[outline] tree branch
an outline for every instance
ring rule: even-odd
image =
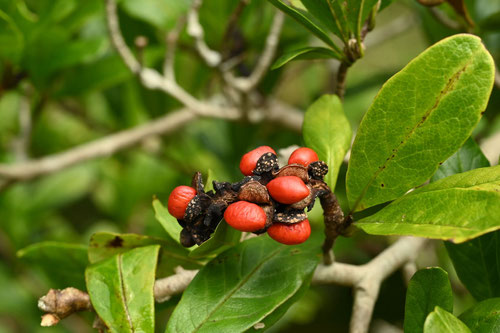
[[[428,240],[420,238],[402,237],[367,264],[358,266],[336,262],[328,266],[321,264],[316,268],[312,281],[313,285],[334,284],[353,287],[355,291],[355,297],[350,333],[367,333],[375,303],[381,283],[391,274],[409,262],[413,262]],[[68,288],[61,291],[50,290],[48,294],[40,299],[38,308],[47,313],[43,316],[61,316],[66,316],[73,312],[92,309],[86,293],[73,288]],[[178,266],[174,275],[156,280],[154,287],[154,297],[157,302],[167,301],[171,296],[182,293],[196,275],[198,270],[185,270]],[[52,306],[48,306],[47,299],[51,299],[50,304],[65,304],[63,312]],[[67,294],[78,295],[72,300],[78,304],[73,304]],[[82,303],[82,299],[87,301]],[[53,321],[53,325],[58,323]]]

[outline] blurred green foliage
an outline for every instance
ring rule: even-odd
[[[165,237],[166,233],[155,219],[151,202],[154,194],[164,203],[171,189],[179,184],[188,184],[193,173],[198,170],[206,175],[211,168],[220,180],[234,181],[240,178],[238,167],[240,155],[262,143],[278,149],[301,143],[301,134],[266,122],[256,125],[212,119],[199,119],[168,136],[151,138],[134,147],[110,157],[83,163],[55,174],[28,182],[13,184],[0,193],[0,333],[27,332],[91,332],[92,316],[70,316],[54,328],[40,328],[37,299],[51,287],[66,287],[67,279],[46,274],[40,262],[45,260],[42,254],[17,258],[16,252],[34,243],[46,241],[88,245],[91,236],[95,231],[128,232]],[[0,0],[0,163],[12,163],[56,153],[114,132],[141,124],[179,108],[181,104],[162,92],[147,90],[127,69],[113,50],[107,35],[103,0]],[[367,36],[365,56],[349,70],[344,108],[353,131],[383,83],[429,45],[444,37],[457,32],[443,26],[415,1],[394,1],[377,16],[376,28]],[[160,69],[165,51],[164,36],[191,4],[189,0],[121,0],[119,11],[121,26],[126,42],[133,48],[135,37],[144,36],[149,40],[141,58],[146,65]],[[347,331],[351,302],[349,289],[334,286],[310,289],[273,330],[292,332],[316,330]],[[337,65],[329,61],[291,63],[267,74],[258,89],[263,96],[272,95],[304,110],[323,93],[331,91],[331,79]],[[275,9],[266,0],[252,0],[240,18],[238,44],[246,56],[238,69],[242,75],[248,74],[262,49]],[[217,78],[195,53],[192,40],[184,32],[180,39],[175,68],[180,85],[195,96],[207,97],[218,90]],[[500,64],[500,6],[497,0],[468,0],[467,5],[476,26],[474,32],[481,37],[496,61]],[[199,14],[208,45],[214,49],[226,48],[229,41],[224,38],[228,21],[238,2],[230,0],[206,1]],[[358,234],[352,238],[343,238],[336,243],[336,258],[354,263],[366,262],[386,246],[386,239]],[[404,304],[404,285],[398,273],[383,284],[374,317],[401,325],[404,313],[387,312],[387,304]],[[281,37],[278,57],[289,50],[310,45],[312,36],[294,21],[287,18]],[[500,90],[495,87],[483,119],[475,135],[480,140],[500,130]],[[32,122],[27,145],[20,154],[18,143],[22,133],[19,111],[26,108]],[[156,308],[160,332],[178,298]],[[346,204],[344,176],[347,169],[344,164],[335,190],[342,203]],[[455,298],[455,302],[470,302],[470,296],[461,288]],[[313,212],[312,223],[320,233],[321,215]],[[442,265],[452,271],[445,253],[440,258]],[[451,271],[452,286],[460,285],[455,275]],[[439,8],[453,16],[447,4]],[[394,34],[403,23],[405,28]]]

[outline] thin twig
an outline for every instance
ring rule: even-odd
[[[344,99],[346,80],[348,68],[351,66],[349,64],[343,61],[342,61],[339,66],[337,72],[336,82],[335,89],[335,94],[342,100]]]
[[[211,67],[217,67],[221,63],[222,57],[219,53],[209,48],[204,39],[204,31],[199,20],[199,11],[203,3],[203,0],[194,0],[193,2],[187,18],[188,26],[187,30],[189,35],[194,38],[196,48],[198,52],[205,62]]]
[[[187,19],[183,16],[178,19],[176,26],[167,34],[166,39],[166,50],[163,68],[163,74],[167,80],[176,81],[174,68],[175,62],[175,53],[177,48],[177,44],[180,34],[184,28]]]
[[[225,72],[225,78],[227,82],[243,92],[247,93],[254,89],[263,78],[267,72],[274,58],[279,42],[279,37],[281,32],[285,17],[283,12],[277,11],[274,17],[268,36],[267,36],[263,52],[259,58],[255,67],[249,77],[235,77],[229,72]]]

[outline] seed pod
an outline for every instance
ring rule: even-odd
[[[276,153],[271,147],[267,146],[261,146],[245,154],[242,158],[240,162],[240,171],[246,176],[252,176],[253,172],[256,167],[258,161],[263,154],[270,152],[276,155]]]
[[[196,195],[196,190],[191,187],[182,185],[175,188],[171,193],[168,200],[168,210],[170,214],[178,219],[183,219],[187,208],[190,202]]]
[[[291,224],[298,223],[303,221],[308,218],[307,217],[306,213],[302,210],[286,210],[288,211],[280,212],[274,214],[273,219],[275,222],[287,224]]]
[[[269,194],[266,187],[260,183],[256,181],[250,181],[243,185],[240,190],[238,194],[238,199],[243,201],[247,201],[255,203],[271,203],[270,199]]]
[[[190,247],[194,245],[195,245],[195,241],[192,236],[188,229],[183,229],[180,234],[180,242],[182,246],[186,247]]]
[[[274,177],[295,176],[300,178],[305,183],[309,182],[309,177],[308,173],[307,168],[301,165],[297,164],[292,164],[294,165],[288,165],[283,167],[277,171],[274,175]]]
[[[267,216],[263,209],[259,206],[255,204],[249,202],[243,201],[240,201],[230,204],[224,213],[224,218],[229,225],[238,230],[243,231],[251,232],[256,231],[265,227],[266,223]]]
[[[301,222],[293,224],[275,223],[270,227],[269,227],[267,231],[270,237],[280,243],[288,245],[292,245],[299,244],[304,242],[310,237],[311,231],[309,221],[306,219]]]
[[[270,181],[266,186],[272,198],[277,201],[284,204],[292,204],[297,202],[305,198],[309,195],[310,191],[309,189],[299,177],[293,176],[285,176],[276,178]]]
[[[278,170],[279,167],[278,162],[277,155],[271,152],[269,152],[262,155],[257,162],[256,165],[255,169],[253,170],[253,174],[258,175],[262,175],[269,172]]]
[[[319,160],[318,156],[315,151],[309,148],[306,147],[302,147],[297,149],[290,155],[288,162],[288,164],[298,164],[302,165],[306,167],[311,163]]]
[[[312,178],[318,180],[322,180],[324,176],[328,173],[328,168],[327,164],[323,161],[315,161],[317,162],[312,162],[308,167],[308,172],[311,177]]]

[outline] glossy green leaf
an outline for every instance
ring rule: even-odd
[[[282,305],[299,291],[304,282],[308,281],[318,262],[320,249],[317,243],[310,241],[298,246],[290,246],[282,245],[267,237],[263,236],[248,240],[216,257],[201,270],[185,291],[168,324],[166,332],[241,332],[250,328],[255,324],[260,322],[271,313]]]
[[[335,44],[322,27],[319,26],[310,15],[310,14],[299,9],[288,5],[282,0],[267,0],[272,4],[279,9],[294,19],[302,25],[317,37],[337,51],[339,54],[341,51]]]
[[[440,306],[447,311],[453,312],[453,296],[451,286],[447,273],[439,267],[421,269],[414,274],[409,283],[406,295],[404,326],[405,333],[419,333],[423,331],[425,321],[429,313],[433,311],[436,306]]]
[[[346,2],[346,6],[345,10],[349,24],[349,26],[354,34],[358,40],[360,40],[361,32],[363,25],[370,14],[370,12],[376,4],[377,4],[378,0],[350,0]]]
[[[271,69],[276,69],[280,67],[293,60],[300,60],[325,59],[331,59],[329,58],[341,59],[341,56],[330,49],[319,47],[307,47],[299,49],[293,50],[284,54],[275,61]]]
[[[459,316],[460,320],[461,320],[469,327],[472,332],[477,333],[485,333],[500,332],[500,298],[492,298],[483,301],[475,305]]]
[[[339,27],[339,22],[335,18],[336,13],[331,11],[331,4],[329,0],[320,1],[314,0],[301,0],[301,2],[310,14],[319,20],[323,25],[340,38],[343,39],[346,35],[346,31]]]
[[[482,168],[454,175],[440,180],[420,188],[409,193],[385,207],[373,215],[366,217],[355,223],[359,227],[368,233],[380,235],[408,235],[449,240],[459,243],[500,228],[500,166]]]
[[[446,241],[445,245],[459,278],[475,299],[482,300],[493,297],[500,297],[500,231],[495,231],[461,244],[453,244]]]
[[[471,138],[469,138],[460,149],[443,163],[432,177],[431,182],[456,174],[482,167],[486,167],[490,166],[489,162],[480,149],[476,142]]]
[[[87,246],[82,245],[51,241],[47,241],[31,245],[17,252],[18,257],[33,266],[40,267],[52,281],[55,284],[50,287],[57,288],[63,288],[71,286],[81,289],[85,289],[85,284],[84,275],[85,269],[88,264],[87,253]]]
[[[202,258],[210,256],[214,256],[238,244],[240,240],[241,236],[241,231],[235,229],[231,227],[223,220],[221,220],[215,231],[210,238],[199,246],[195,248],[190,252],[189,257],[194,258]]]
[[[155,198],[153,201],[153,207],[155,212],[155,216],[170,237],[178,243],[180,244],[180,235],[182,228],[177,221],[175,217],[170,214],[165,206],[159,200]]]
[[[429,314],[425,322],[423,333],[427,333],[472,333],[471,332],[466,325],[452,314],[444,310],[438,306],[436,306],[435,310]]]
[[[158,266],[158,276],[165,276],[173,274],[176,266],[181,266],[187,269],[197,269],[201,267],[201,263],[199,261],[189,257],[189,251],[177,243],[170,239],[162,239],[134,234],[122,234],[103,232],[92,234],[89,245],[88,254],[90,263],[96,263],[107,259],[118,254],[124,253],[132,249],[152,245],[161,245],[160,258]]]
[[[349,122],[346,117],[343,110],[342,103],[337,95],[323,95],[309,107],[305,114],[303,126],[303,135],[306,145],[317,152],[319,158],[327,163],[329,171],[325,178],[326,182],[333,191],[335,189],[338,173],[344,157],[348,150],[351,142],[352,132]]]
[[[398,198],[410,189],[423,183],[432,176],[440,164],[454,153],[466,140],[486,107],[493,83],[494,75],[493,61],[478,37],[465,34],[460,34],[445,39],[430,47],[385,83],[361,122],[352,150],[347,176],[347,194],[351,209],[357,211]]]
[[[106,260],[88,267],[85,274],[89,295],[94,308],[111,333],[154,332],[154,300],[153,291],[158,253],[160,246],[154,245],[134,249],[124,253],[120,253]]]

